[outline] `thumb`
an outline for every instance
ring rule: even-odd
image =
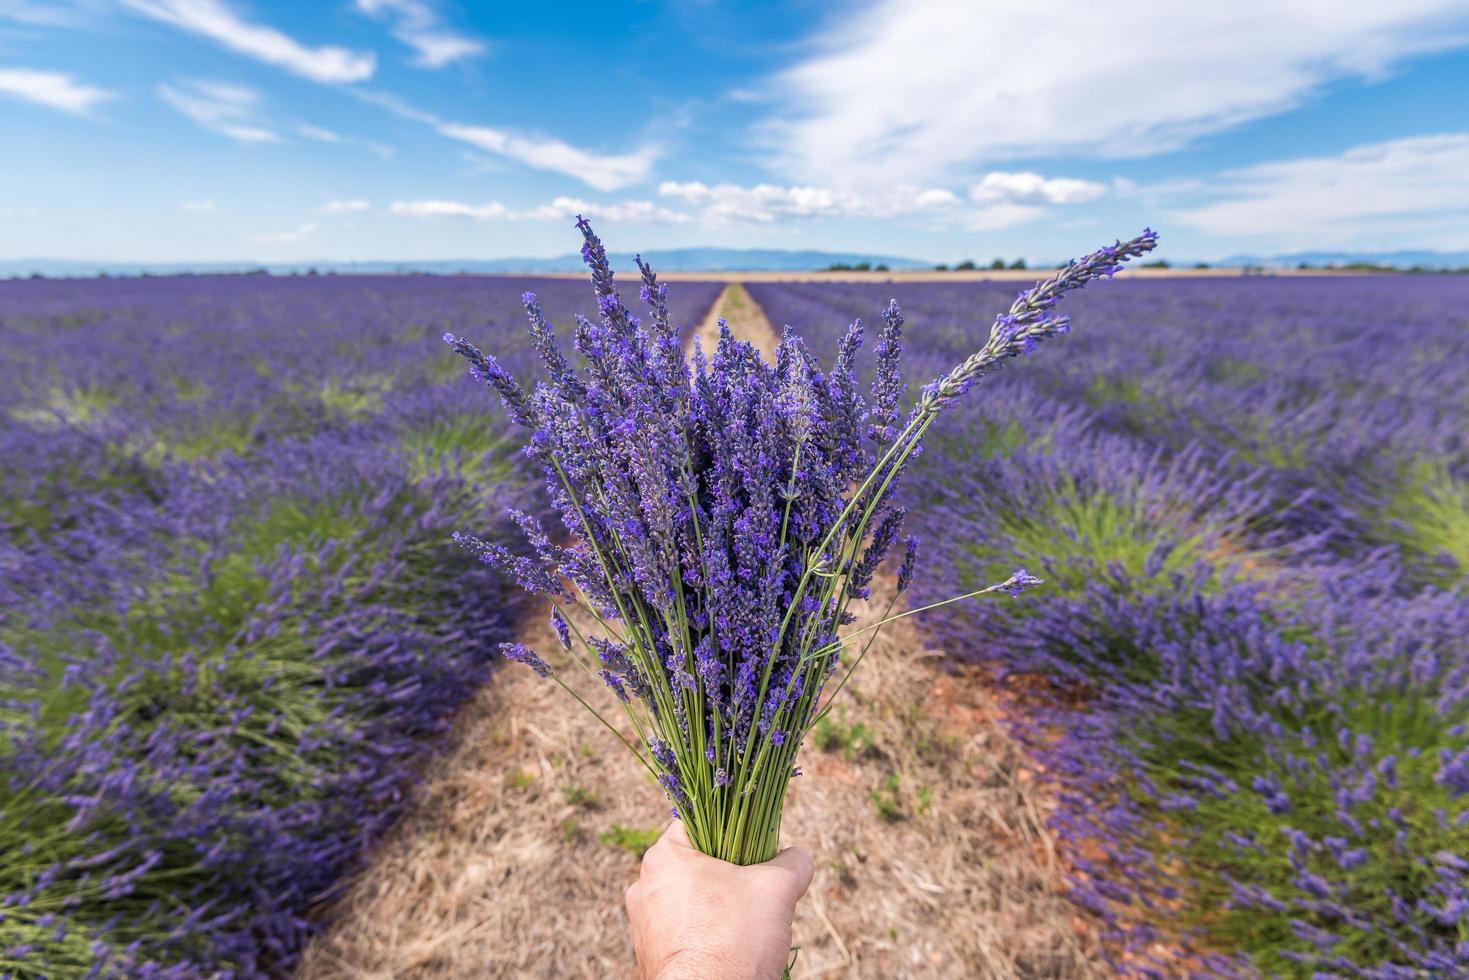
[[[779,852],[768,864],[772,868],[778,869],[782,872],[781,877],[786,882],[790,892],[790,899],[792,906],[804,895],[811,883],[814,871],[812,858],[806,851],[798,847],[789,847]]]

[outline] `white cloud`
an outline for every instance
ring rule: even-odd
[[[234,51],[287,70],[314,81],[326,83],[346,83],[370,78],[375,70],[375,55],[371,52],[356,52],[334,46],[309,47],[271,27],[247,21],[222,0],[120,0],[125,6],[139,13],[183,30],[212,40]]]
[[[1236,0],[1228,4],[1143,0],[1097,9],[1066,0],[881,0],[856,16],[845,13],[818,32],[817,49],[808,59],[777,75],[766,86],[777,104],[761,130],[779,168],[803,181],[834,186],[889,186],[973,175],[976,167],[998,160],[1069,152],[1131,157],[1175,148],[1196,137],[1291,108],[1339,78],[1376,78],[1411,55],[1469,44],[1469,12],[1461,0],[1396,0],[1392,3],[1342,3],[1338,0]]]
[[[443,122],[436,127],[441,135],[464,142],[483,150],[510,158],[533,168],[560,173],[577,178],[597,190],[612,191],[647,178],[657,157],[657,150],[649,145],[629,154],[599,154],[580,149],[553,138],[520,136],[489,127]]]
[[[1212,235],[1278,242],[1287,248],[1377,246],[1389,239],[1424,247],[1464,248],[1469,210],[1469,132],[1400,139],[1355,147],[1339,155],[1269,162],[1223,173],[1205,186],[1221,200],[1173,212],[1174,219]]]
[[[384,159],[390,159],[394,154],[394,148],[384,144],[338,133],[326,128],[303,122],[294,126],[296,134],[310,141],[332,144],[356,146],[366,149]]]
[[[393,214],[418,218],[453,217],[463,217],[481,220],[502,220],[510,217],[510,210],[501,202],[492,202],[482,205],[472,205],[460,202],[445,200],[418,200],[414,201],[395,201],[391,203],[390,210]]]
[[[433,8],[421,0],[357,0],[357,9],[374,18],[392,20],[391,34],[418,53],[414,63],[427,68],[439,68],[462,59],[483,55],[487,48],[483,41],[457,33],[443,26]]]
[[[341,142],[342,138],[339,134],[329,129],[305,123],[300,123],[295,127],[298,134],[304,138],[318,142],[333,143]]]
[[[258,121],[259,95],[252,90],[241,86],[202,80],[188,80],[175,85],[159,84],[157,91],[160,98],[205,129],[243,143],[280,142],[278,134]]]
[[[525,209],[513,209],[498,201],[477,205],[455,201],[434,199],[392,202],[389,207],[392,214],[418,218],[458,217],[480,220],[516,221],[567,221],[579,214],[592,219],[613,222],[656,223],[663,224],[685,223],[691,220],[689,216],[660,206],[651,201],[633,200],[609,204],[602,204],[562,196],[547,204]]]
[[[258,242],[268,244],[288,244],[299,243],[309,237],[316,231],[318,226],[313,223],[305,223],[292,230],[279,232],[257,234],[251,237]]]
[[[977,202],[988,204],[999,202],[1036,205],[1085,203],[1094,200],[1106,192],[1106,184],[1071,178],[1047,178],[1035,172],[1011,172],[995,171],[987,174],[969,189],[970,198]]]
[[[688,215],[665,208],[647,200],[632,200],[611,204],[600,204],[564,196],[558,196],[548,205],[544,205],[520,213],[521,217],[530,220],[569,220],[579,215],[596,220],[611,222],[674,224],[688,223],[691,219]]]
[[[33,2],[33,0],[0,0],[0,17],[31,26],[72,26],[80,21],[79,12],[52,0],[48,2]]]
[[[341,214],[365,212],[371,208],[370,202],[365,200],[334,200],[327,203],[318,208],[319,212],[325,214]]]
[[[513,134],[503,130],[448,121],[424,111],[389,93],[370,91],[355,91],[357,98],[400,116],[433,128],[441,135],[537,169],[561,173],[576,178],[598,190],[612,191],[647,178],[660,154],[658,146],[646,145],[629,154],[600,154],[574,147],[553,138]]]
[[[963,224],[966,228],[973,231],[996,231],[1018,226],[1036,220],[1045,214],[1045,208],[1036,205],[1012,202],[1001,202],[965,213]]]
[[[211,199],[204,199],[202,200],[194,200],[184,201],[180,203],[180,208],[186,211],[197,213],[206,213],[216,211],[216,202]]]
[[[14,68],[0,69],[0,92],[45,106],[76,114],[83,114],[97,103],[114,97],[111,92],[78,82],[72,75],[56,72]]]
[[[689,182],[663,181],[659,187],[660,195],[673,198],[702,209],[706,220],[723,223],[743,222],[772,223],[781,219],[806,218],[889,218],[907,215],[944,213],[959,204],[958,196],[947,190],[900,187],[878,192],[861,193],[822,187],[777,185],[765,183],[752,186],[723,183],[710,186],[698,181]]]

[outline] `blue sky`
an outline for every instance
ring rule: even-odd
[[[1469,248],[1469,1],[1235,0],[1227,5],[1150,0],[1108,5],[1050,0],[915,0],[775,3],[704,0],[504,5],[448,0],[0,0],[0,257],[170,261],[413,259],[561,254],[574,249],[570,215],[586,211],[615,250],[711,245],[864,251],[946,261],[993,256],[1058,259],[1153,224],[1175,260],[1312,249]]]

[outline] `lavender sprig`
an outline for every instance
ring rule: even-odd
[[[986,344],[943,378],[927,387],[915,411],[918,417],[934,415],[950,402],[964,393],[994,365],[1005,358],[1032,353],[1038,341],[1069,332],[1070,318],[1053,310],[1064,293],[1081,288],[1097,278],[1110,278],[1120,271],[1128,260],[1146,254],[1156,246],[1158,235],[1149,228],[1137,237],[1106,247],[1069,263],[1053,276],[1020,293],[1008,312],[997,317]]]
[[[574,344],[584,363],[579,373],[571,371],[533,294],[524,298],[534,344],[550,375],[530,396],[497,362],[463,339],[445,336],[476,377],[497,390],[514,420],[533,430],[527,455],[542,465],[548,493],[575,544],[559,548],[533,520],[518,515],[534,558],[467,536],[461,542],[532,589],[579,605],[598,626],[588,637],[558,613],[552,624],[571,657],[611,689],[637,736],[627,744],[660,784],[700,850],[741,864],[767,860],[774,852],[786,788],[800,744],[863,657],[844,665],[843,652],[851,638],[919,610],[892,615],[892,602],[877,624],[844,633],[899,534],[906,511],[889,502],[931,419],[995,361],[1065,327],[1051,311],[1059,297],[1153,247],[1152,234],[1095,254],[1027,292],[998,320],[985,349],[931,388],[900,432],[897,426],[906,386],[900,372],[903,318],[895,302],[884,310],[876,350],[876,379],[867,400],[859,393],[854,365],[862,330],[853,324],[828,375],[795,332],[787,329],[771,366],[723,324],[712,356],[687,363],[667,303],[667,289],[640,260],[641,296],[652,312],[647,327],[621,303],[603,245],[585,220],[578,219],[599,316],[577,319]],[[587,703],[547,661],[520,644],[509,644],[504,655],[533,668]],[[958,598],[1020,592],[1040,582],[1021,570],[1003,582]],[[899,574],[899,592],[913,580],[917,544],[909,539]]]

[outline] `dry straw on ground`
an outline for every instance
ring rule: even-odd
[[[1006,702],[985,671],[927,648],[915,616],[884,629],[825,727],[801,752],[805,774],[791,788],[782,836],[815,856],[817,876],[795,919],[796,977],[1087,977],[1101,974],[1094,931],[1064,897],[1064,870],[1044,821],[1051,803],[1024,753],[1002,726]],[[307,950],[302,978],[622,977],[634,974],[621,892],[636,877],[637,859],[616,829],[655,832],[667,823],[668,805],[611,734],[549,682],[511,665],[464,708],[447,749],[429,765],[418,800],[367,870],[332,912],[332,926]],[[722,296],[704,331],[720,313],[767,352],[774,346],[768,323],[744,290],[734,285]],[[557,648],[545,616],[537,613],[524,628],[525,642],[546,653]],[[591,701],[610,719],[617,713],[610,693],[584,684]],[[877,581],[870,623],[894,587],[890,577]]]

